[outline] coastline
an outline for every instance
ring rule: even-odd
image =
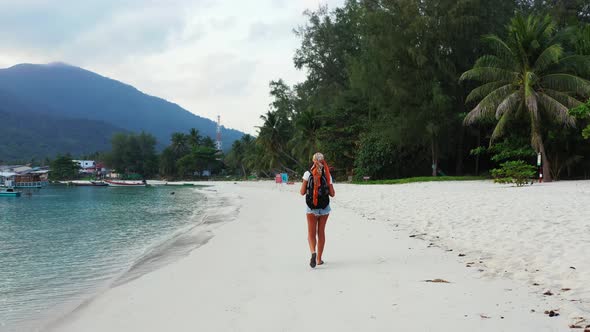
[[[133,331],[256,330],[269,331],[334,330],[355,331],[359,330],[388,331],[395,329],[410,331],[562,331],[572,322],[568,311],[550,319],[543,311],[563,308],[564,300],[538,293],[536,288],[511,275],[485,274],[477,268],[466,268],[464,259],[472,259],[474,252],[468,252],[466,258],[457,258],[459,251],[448,251],[441,239],[437,244],[424,236],[424,241],[416,238],[416,232],[407,224],[395,221],[395,215],[386,215],[395,204],[388,202],[388,191],[406,195],[408,186],[423,190],[419,184],[376,190],[370,196],[353,185],[336,184],[336,196],[327,229],[326,264],[313,270],[307,264],[309,259],[302,197],[297,194],[298,186],[277,186],[270,182],[217,183],[213,187],[222,192],[230,192],[241,197],[242,204],[235,221],[215,230],[208,244],[180,259],[129,282],[108,290],[49,331]],[[431,184],[443,191],[457,184]],[[362,205],[362,192],[367,200],[373,199],[376,203]],[[451,283],[428,283],[433,279],[444,279]]]
[[[57,309],[45,319],[39,322],[38,327],[34,327],[31,331],[38,331],[59,330],[59,326],[90,306],[94,300],[100,297],[111,289],[121,286],[187,256],[192,251],[207,243],[213,236],[212,230],[220,226],[224,223],[233,221],[239,209],[239,198],[229,193],[219,193],[216,189],[211,189],[209,184],[196,183],[195,191],[199,193],[200,199],[206,207],[194,210],[194,215],[189,218],[197,220],[188,226],[178,230],[172,234],[165,235],[158,241],[145,249],[144,253],[136,258],[132,264],[118,275],[113,277],[109,283],[84,296],[80,302]]]

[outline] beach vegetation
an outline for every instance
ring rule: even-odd
[[[231,170],[235,170],[234,174],[237,174],[238,178],[244,179],[252,175],[252,173],[256,167],[257,162],[257,158],[260,154],[256,152],[258,148],[255,144],[255,138],[249,135],[244,135],[241,139],[234,142],[230,151],[224,158],[225,165]]]
[[[159,176],[170,180],[177,179],[200,179],[206,171],[210,174],[219,174],[223,167],[220,152],[216,150],[214,141],[209,137],[202,137],[197,129],[191,128],[188,133],[176,132],[171,135],[170,144],[161,152],[159,160]]]
[[[144,132],[138,134],[132,133],[118,133],[113,136],[111,141],[112,149],[108,158],[108,163],[118,174],[132,174],[130,173],[140,174],[144,179],[155,176],[158,171],[158,157],[155,150],[156,140],[154,136]]]
[[[470,154],[482,156],[488,154],[490,160],[497,163],[510,160],[527,160],[532,162],[537,155],[525,138],[517,135],[513,135],[494,143],[490,147],[481,146],[471,150]]]
[[[568,112],[569,108],[581,105],[580,99],[590,95],[590,82],[580,76],[581,71],[575,70],[589,63],[587,58],[568,54],[559,42],[556,24],[549,15],[541,16],[531,15],[527,16],[517,15],[511,20],[506,38],[502,38],[497,35],[488,35],[483,38],[493,51],[478,58],[473,67],[461,75],[460,79],[481,82],[480,86],[474,87],[466,98],[467,103],[477,104],[465,117],[464,123],[469,126],[482,118],[495,117],[497,121],[491,136],[491,141],[501,137],[508,132],[510,123],[516,119],[524,117],[529,119],[531,138],[531,146],[542,155],[544,172],[547,181],[551,180],[551,164],[545,148],[544,137],[546,138],[544,123],[551,121],[570,127],[575,126],[575,120]]]
[[[581,122],[585,124],[585,126],[583,126],[582,135],[585,139],[590,139],[590,98],[587,102],[569,110],[570,115],[576,118]]]
[[[590,68],[588,60],[590,53],[590,8],[582,2],[550,2],[503,0],[498,1],[444,0],[359,1],[349,0],[335,8],[322,7],[305,12],[306,23],[294,28],[300,43],[293,57],[295,67],[305,72],[305,80],[292,86],[280,79],[272,81],[269,88],[272,101],[263,116],[253,148],[246,151],[241,143],[234,146],[238,150],[229,152],[228,171],[234,174],[254,173],[263,176],[284,172],[300,176],[310,165],[311,154],[322,150],[333,168],[332,175],[339,180],[371,178],[375,180],[429,176],[484,174],[507,161],[522,160],[534,166],[537,152],[542,152],[545,181],[560,177],[576,178],[588,174],[590,151],[581,137],[583,120],[570,115],[568,110],[579,105],[590,97]]]
[[[54,181],[71,180],[77,178],[79,173],[79,168],[78,164],[74,162],[72,156],[68,154],[64,155],[59,155],[54,159],[50,163],[50,167],[51,171],[49,174],[49,180]]]
[[[527,184],[532,184],[532,180],[536,173],[536,168],[528,163],[524,161],[520,160],[514,161],[508,161],[501,164],[500,168],[494,169],[491,172],[492,177],[494,178],[494,182],[499,183],[512,183],[518,186],[523,186]]]

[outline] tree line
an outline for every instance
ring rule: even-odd
[[[81,156],[80,159],[100,162],[125,178],[164,178],[169,180],[184,179],[194,179],[210,175],[219,175],[223,171],[222,152],[217,150],[214,141],[209,137],[202,137],[197,130],[193,128],[187,133],[176,132],[171,135],[171,143],[159,155],[156,149],[157,139],[151,134],[145,132],[137,133],[115,133],[111,139],[112,151],[104,152],[98,152],[88,155]],[[51,180],[66,180],[78,178],[78,165],[72,162],[72,156],[67,154],[58,156],[53,160],[49,162],[51,170]],[[210,172],[205,175],[204,171]]]
[[[301,42],[293,57],[295,67],[306,72],[305,81],[291,85],[279,79],[270,83],[271,104],[264,116],[256,138],[247,136],[234,143],[225,160],[228,167],[236,174],[288,172],[299,173],[308,168],[313,152],[322,151],[332,163],[335,175],[342,178],[350,176],[380,179],[427,175],[485,174],[504,161],[520,160],[533,164],[541,152],[545,179],[587,177],[590,164],[590,147],[582,132],[588,124],[588,99],[590,95],[590,4],[582,0],[347,0],[343,6],[329,10],[326,6],[306,13],[307,23],[294,29]]]

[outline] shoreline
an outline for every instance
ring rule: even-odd
[[[270,182],[242,183],[214,183],[214,188],[241,196],[244,201],[236,220],[219,229],[209,243],[181,259],[123,285],[110,289],[66,322],[51,331],[192,331],[196,326],[205,330],[284,330],[289,331],[312,330],[390,330],[394,327],[409,331],[451,330],[456,331],[565,331],[571,318],[566,311],[553,319],[543,314],[544,310],[557,309],[564,303],[558,299],[538,294],[533,287],[516,279],[505,276],[484,276],[474,268],[467,268],[457,256],[458,252],[431,245],[427,238],[418,242],[409,228],[389,222],[369,206],[365,211],[352,211],[355,207],[349,199],[357,197],[353,185],[337,184],[332,216],[328,223],[325,265],[314,270],[307,266],[308,257],[302,199],[296,192],[298,186],[276,186]],[[450,283],[428,283],[424,280],[447,279]],[[309,310],[323,313],[318,317],[309,317]]]
[[[74,305],[64,306],[63,310],[57,310],[54,315],[49,315],[49,319],[43,320],[38,328],[34,328],[35,331],[47,331],[52,330],[67,322],[74,316],[83,311],[96,300],[113,288],[119,287],[170,264],[182,259],[194,250],[207,243],[213,236],[211,230],[227,222],[231,222],[235,216],[233,210],[240,208],[237,198],[227,194],[221,194],[199,184],[193,189],[200,194],[207,206],[196,213],[197,221],[189,226],[178,230],[171,234],[164,236],[153,244],[145,249],[144,253],[136,258],[130,266],[121,272],[118,276],[114,276],[108,284],[99,288],[94,292],[83,297],[82,301]],[[215,209],[221,206],[227,206],[226,213],[215,213]]]

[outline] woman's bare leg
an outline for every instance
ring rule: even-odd
[[[329,215],[322,215],[324,216],[319,216],[318,229],[317,228],[318,239],[317,248],[318,246],[317,259],[317,264],[321,264],[322,260],[321,259],[325,244],[325,229],[326,225]]]
[[[313,214],[307,214],[308,232],[308,240],[310,251],[312,254],[316,252],[316,242],[317,244],[316,237],[317,231],[318,217]]]

